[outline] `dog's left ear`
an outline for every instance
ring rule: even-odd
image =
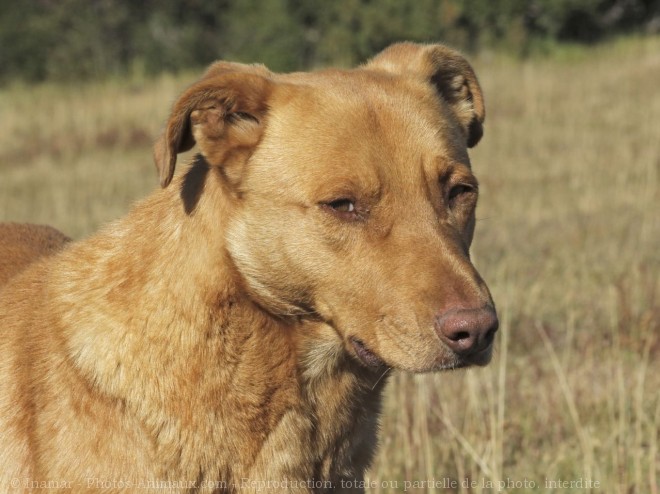
[[[268,71],[262,66],[253,66],[223,62],[217,62],[210,67],[204,77],[183,93],[175,103],[163,133],[154,146],[154,160],[159,173],[161,186],[166,187],[172,179],[177,159],[177,154],[189,150],[197,143],[201,153],[210,165],[229,169],[246,162],[260,140],[263,133],[265,116],[268,108],[268,100],[273,88],[273,82],[268,76]]]
[[[461,126],[466,137],[466,145],[471,148],[478,143],[483,134],[483,124],[485,117],[485,110],[482,92],[473,69],[464,57],[457,52],[439,44],[431,45],[423,45],[411,43],[401,43],[390,46],[367,63],[366,68],[381,70],[397,74],[418,75],[432,84],[436,89],[438,93],[449,105]]]

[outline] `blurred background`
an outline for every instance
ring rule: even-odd
[[[151,74],[200,67],[218,58],[264,63],[276,71],[300,70],[326,65],[350,65],[363,60],[397,40],[425,41],[438,39],[472,53],[488,49],[502,49],[519,56],[545,53],[562,43],[596,43],[624,33],[660,33],[660,2],[653,0],[351,0],[148,0],[137,2],[125,0],[3,0],[0,6],[0,63],[2,80],[17,78],[29,81],[93,78],[137,72]]]
[[[32,81],[96,78],[139,71],[149,74],[199,67],[220,58],[244,61],[259,61],[278,71],[298,70],[327,65],[349,65],[365,59],[396,40],[426,41],[438,39],[472,53],[484,50],[501,49],[518,56],[544,53],[562,43],[596,43],[624,33],[660,33],[660,2],[653,0],[343,0],[329,2],[322,0],[147,0],[136,2],[124,0],[2,0],[0,20],[0,75],[3,81],[15,78]]]
[[[278,71],[357,65],[394,41],[443,42],[463,51],[474,65],[484,90],[487,110],[485,137],[470,153],[481,191],[472,257],[493,292],[501,323],[494,360],[487,368],[419,376],[396,373],[388,386],[382,419],[381,445],[369,477],[378,485],[367,492],[589,492],[657,494],[660,488],[660,2],[656,0],[336,0],[142,0],[0,0],[0,221],[25,221],[50,224],[78,239],[87,236],[158,186],[150,148],[178,94],[199,76],[205,65],[218,58],[263,63]]]

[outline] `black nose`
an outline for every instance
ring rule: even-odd
[[[487,349],[492,343],[499,324],[497,316],[492,307],[483,307],[476,309],[450,309],[436,316],[435,323],[436,332],[444,343],[459,356],[468,357]]]

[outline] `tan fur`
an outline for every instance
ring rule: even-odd
[[[58,251],[72,239],[50,226],[13,223],[0,223],[0,288],[4,285],[10,278],[21,271],[28,265],[40,257],[49,255]]]
[[[0,427],[0,487],[17,477],[35,482],[70,481],[73,492],[87,489],[132,492],[150,482],[173,492],[307,492],[348,491],[344,482],[362,479],[375,451],[381,391],[389,368],[423,372],[489,362],[491,339],[473,356],[458,352],[437,333],[445,314],[475,307],[493,314],[489,292],[469,260],[477,191],[466,148],[479,140],[484,115],[482,95],[471,68],[460,56],[442,46],[405,44],[390,48],[360,69],[277,75],[262,67],[219,62],[179,98],[154,152],[163,188],[135,206],[126,217],[12,278],[0,297]],[[201,153],[183,173],[173,177],[177,154],[196,145]]]

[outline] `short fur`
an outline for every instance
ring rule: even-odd
[[[487,363],[491,356],[494,313],[490,294],[469,259],[477,191],[466,148],[481,138],[484,107],[480,89],[471,67],[460,55],[440,45],[394,45],[358,69],[275,75],[264,67],[218,62],[177,100],[154,153],[163,188],[135,206],[126,217],[12,278],[0,296],[0,431],[0,487],[19,477],[23,491],[35,486],[24,482],[70,481],[73,492],[105,486],[108,491],[134,492],[137,485],[157,485],[173,491],[226,492],[350,492],[345,481],[361,480],[374,455],[381,394],[389,368],[422,372]],[[466,353],[458,340],[486,319],[490,330]],[[174,176],[177,154],[196,145],[200,153],[182,174]],[[472,319],[454,317],[471,310],[482,315]],[[442,336],[450,325],[457,339]]]
[[[71,239],[51,226],[13,223],[0,223],[0,289],[13,276],[21,271],[28,265],[40,257],[52,254],[63,248]]]

